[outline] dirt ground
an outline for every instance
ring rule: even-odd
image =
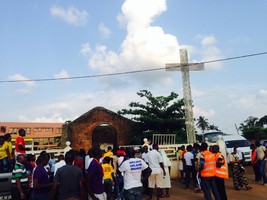
[[[226,190],[228,198],[228,200],[262,200],[267,199],[267,187],[265,186],[260,182],[255,182],[254,179],[254,175],[252,167],[249,165],[250,166],[245,166],[246,170],[246,176],[248,180],[249,184],[252,188],[251,190],[243,190],[237,191],[233,189],[233,182],[232,178],[227,179],[225,180]],[[185,185],[178,179],[174,179],[176,180],[172,180],[172,187],[170,191],[170,197],[165,197],[160,199],[163,200],[203,200],[204,198],[204,194],[202,193],[195,193],[192,185],[189,190],[185,190]],[[148,196],[144,196],[143,199],[145,200],[149,197]],[[155,195],[153,195],[153,199],[157,199]]]

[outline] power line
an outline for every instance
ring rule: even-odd
[[[221,59],[214,60],[203,62],[205,64],[217,62],[226,61],[231,60],[244,58],[258,56],[267,54],[267,52],[261,52],[259,53],[251,54],[240,56],[233,57]]]
[[[154,69],[139,70],[123,72],[110,73],[106,74],[90,75],[80,76],[68,77],[56,78],[52,78],[34,79],[16,80],[8,80],[0,81],[0,83],[4,83],[21,82],[28,82],[37,81],[35,82],[48,81],[64,80],[68,80],[90,78],[104,77],[109,76],[123,75],[130,74],[146,72],[162,70],[166,68],[152,68]]]
[[[163,68],[155,68],[140,70],[128,71],[124,72],[120,72],[103,74],[90,75],[80,76],[56,78],[43,78],[33,79],[15,80],[0,80],[0,83],[8,83],[27,82],[33,82],[51,81],[68,80],[81,79],[90,78],[94,78],[112,76],[123,75],[139,73],[150,72],[154,71],[165,70],[165,67],[161,67]],[[262,52],[258,53],[250,54],[245,55],[232,57],[220,59],[213,60],[196,63],[190,64],[191,65],[197,64],[201,63],[206,64],[218,62],[226,61],[244,58],[258,56],[267,54],[267,52]]]

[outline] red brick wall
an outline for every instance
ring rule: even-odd
[[[101,107],[96,107],[78,118],[71,123],[71,128],[72,130],[70,135],[71,147],[75,149],[79,149],[83,148],[87,150],[92,148],[92,134],[94,130],[98,125],[103,124],[108,124],[113,127],[116,133],[117,139],[117,145],[124,145],[129,143],[129,138],[134,135],[134,126],[136,123],[113,112]],[[108,137],[107,140],[108,142]]]

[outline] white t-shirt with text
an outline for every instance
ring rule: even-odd
[[[130,159],[123,162],[119,168],[119,172],[120,171],[124,173],[124,189],[126,190],[137,187],[142,187],[141,177],[142,171],[148,167],[148,166],[142,159],[138,158],[130,158]]]

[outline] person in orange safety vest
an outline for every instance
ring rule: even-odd
[[[227,200],[227,196],[225,188],[225,179],[229,178],[228,177],[228,169],[227,162],[223,155],[222,154],[219,150],[219,146],[218,145],[214,145],[213,148],[213,152],[215,156],[216,165],[215,176],[215,181],[218,191],[221,200]]]
[[[201,178],[201,187],[203,191],[205,199],[206,200],[212,200],[211,191],[209,190],[212,190],[212,192],[215,198],[215,200],[220,200],[220,198],[215,181],[216,168],[216,164],[215,157],[213,153],[207,150],[208,146],[205,142],[201,144],[201,150],[202,152],[200,158],[200,162],[201,168],[200,166],[201,172],[200,170]]]

